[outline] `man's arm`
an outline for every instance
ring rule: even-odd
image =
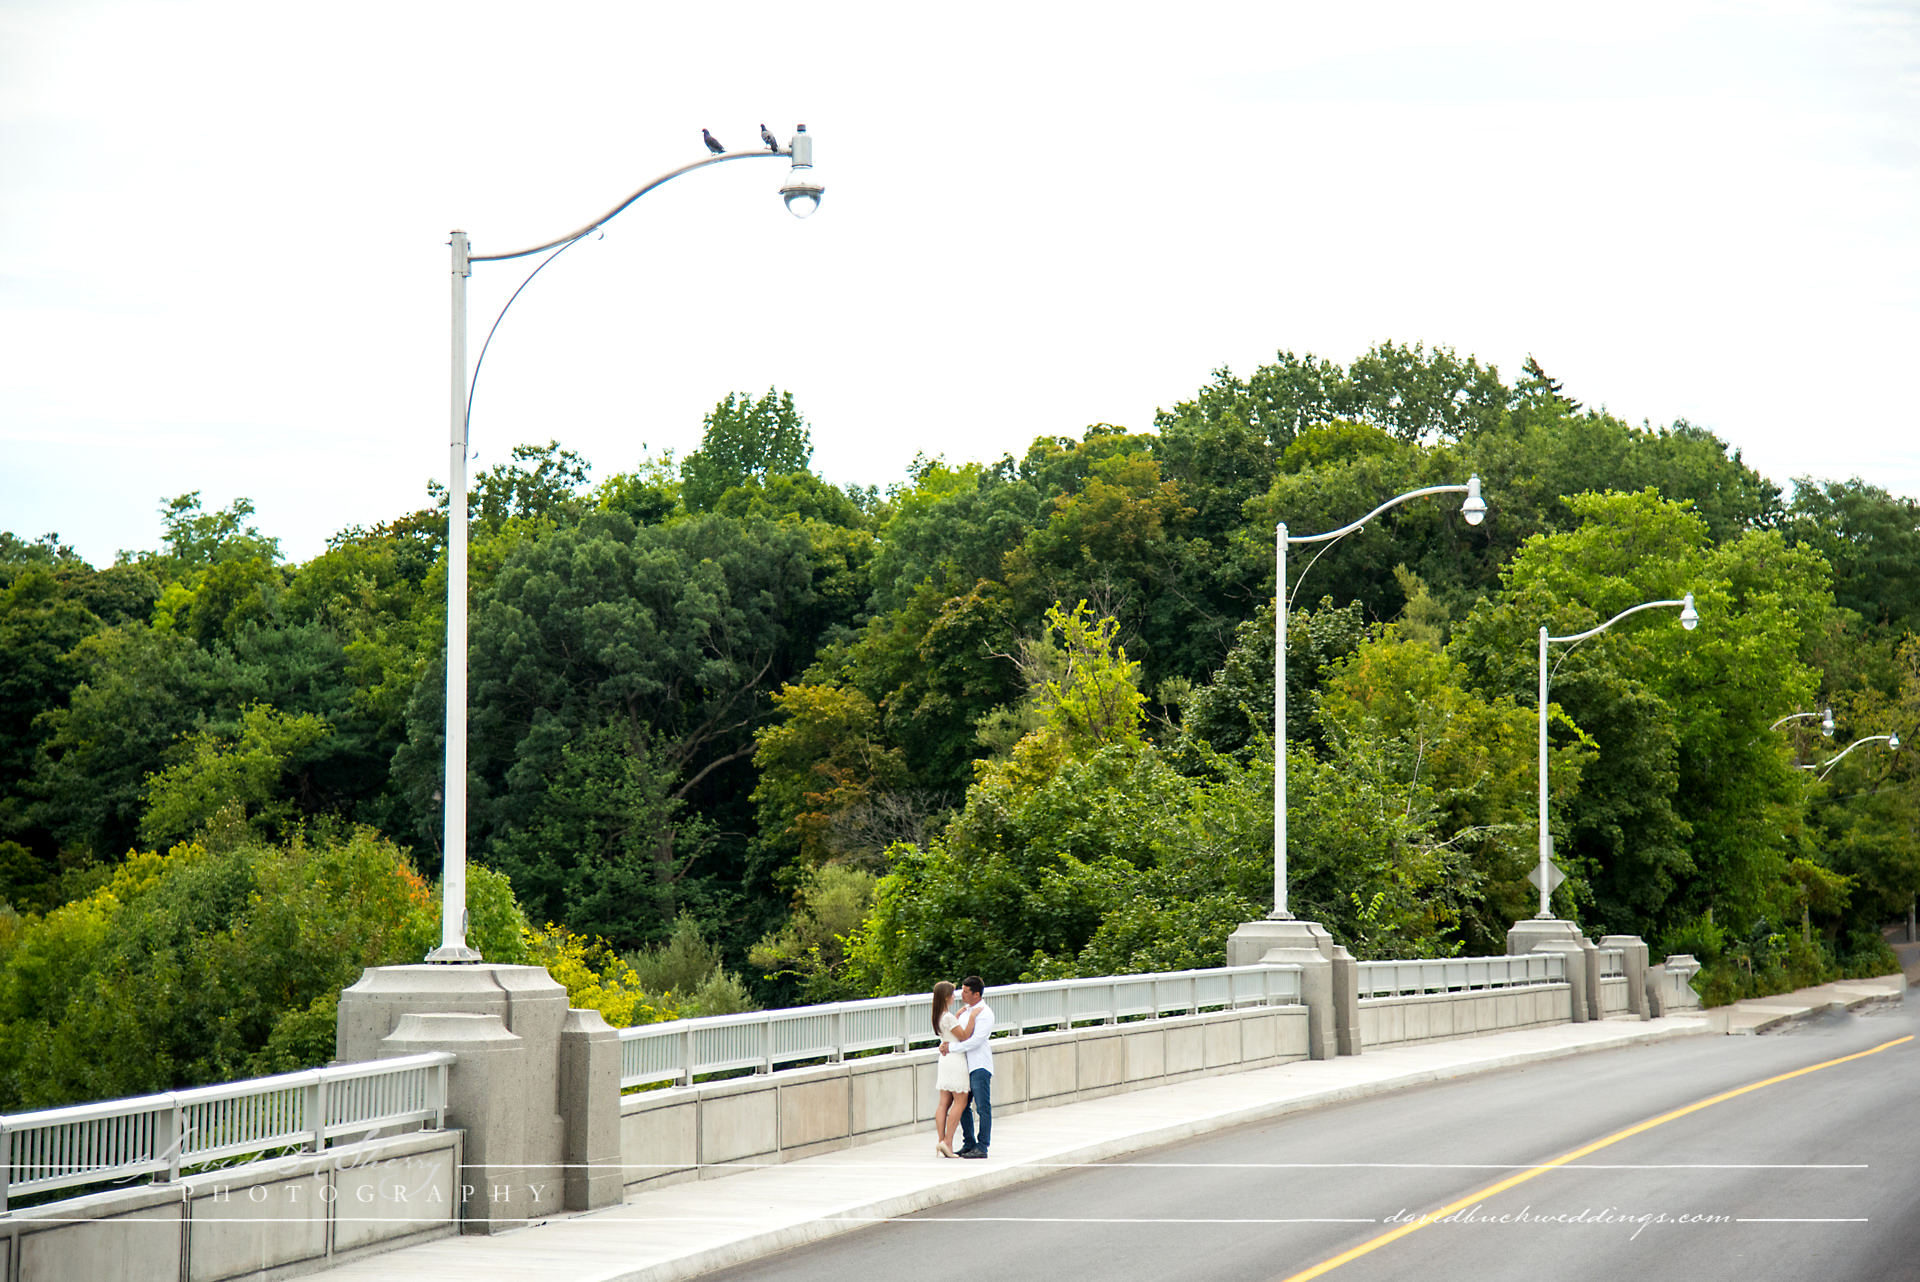
[[[976,1016],[972,1034],[965,1039],[951,1042],[951,1050],[955,1052],[966,1052],[976,1048],[985,1042],[990,1036],[994,1028],[995,1018],[990,1006],[981,1005]]]

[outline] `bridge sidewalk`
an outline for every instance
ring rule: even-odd
[[[1674,1017],[1646,1022],[1588,1022],[1368,1051],[1359,1057],[1297,1062],[1000,1117],[992,1157],[985,1162],[942,1159],[933,1153],[930,1133],[636,1193],[618,1207],[550,1220],[502,1235],[448,1238],[327,1269],[328,1282],[419,1282],[423,1278],[458,1278],[467,1282],[664,1282],[759,1258],[788,1248],[1092,1162],[1304,1109],[1468,1074],[1634,1044],[1716,1031],[1704,1018]]]

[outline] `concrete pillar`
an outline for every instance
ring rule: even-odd
[[[1571,1018],[1576,1023],[1598,1018],[1595,1008],[1598,1002],[1598,958],[1594,945],[1583,937],[1574,923],[1562,920],[1533,918],[1517,922],[1508,932],[1507,945],[1510,956],[1536,952],[1560,952],[1566,955],[1565,972],[1571,991]]]
[[[537,1075],[526,1040],[507,1030],[497,1014],[402,1014],[394,1031],[382,1040],[383,1058],[433,1051],[453,1051],[459,1058],[449,1075],[448,1127],[464,1131],[463,1165],[459,1175],[463,1232],[488,1233],[521,1226],[542,1208],[559,1208],[557,1172],[527,1165],[527,1097]],[[538,1196],[542,1180],[550,1184],[549,1197]]]
[[[1638,935],[1606,935],[1600,941],[1600,948],[1621,948],[1623,952],[1624,972],[1628,981],[1630,1011],[1642,1020],[1651,1018],[1647,992],[1647,975],[1649,959],[1649,947]]]
[[[1701,1002],[1689,983],[1701,966],[1691,955],[1671,953],[1662,964],[1650,967],[1648,973],[1648,991],[1651,1016],[1655,1018],[1673,1015],[1700,1008]]]
[[[621,1051],[617,1033],[596,1010],[570,1009],[560,1033],[561,1114],[566,1124],[563,1153],[565,1206],[570,1211],[587,1211],[621,1203],[624,1191],[620,1128]]]
[[[345,1063],[433,1050],[448,1050],[460,1057],[450,1070],[450,1094],[462,1103],[450,1111],[448,1124],[466,1130],[463,1188],[472,1186],[463,1206],[465,1231],[491,1234],[561,1210],[564,1204],[565,1124],[561,1115],[561,1031],[569,1011],[566,990],[537,965],[420,965],[370,968],[340,996],[336,1056]],[[613,1108],[618,1109],[617,1076],[612,1091]]]
[[[1332,999],[1338,1054],[1344,1056],[1360,1055],[1363,1050],[1358,1001],[1358,986],[1357,962],[1344,946],[1334,945],[1331,959]]]
[[[1231,966],[1265,963],[1300,965],[1303,1004],[1308,1008],[1309,1057],[1316,1060],[1332,1058],[1339,1053],[1332,972],[1334,943],[1323,927],[1317,922],[1265,919],[1241,925],[1227,940],[1227,963]]]

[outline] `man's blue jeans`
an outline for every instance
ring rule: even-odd
[[[992,1115],[991,1093],[992,1073],[990,1069],[973,1069],[969,1075],[971,1096],[968,1109],[962,1113],[961,1123],[964,1146],[988,1150],[991,1141]],[[974,1116],[976,1109],[979,1117],[978,1139],[976,1144]]]

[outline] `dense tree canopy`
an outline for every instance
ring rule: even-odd
[[[666,990],[736,1001],[726,967],[745,968],[763,1001],[844,996],[977,969],[990,980],[1219,962],[1226,933],[1270,902],[1273,754],[1287,752],[1292,903],[1364,957],[1493,950],[1533,903],[1536,629],[1577,632],[1644,600],[1695,594],[1699,630],[1654,611],[1552,656],[1552,835],[1568,879],[1554,903],[1591,931],[1629,931],[1706,956],[1722,990],[1880,962],[1875,926],[1920,894],[1920,786],[1910,753],[1871,746],[1828,764],[1854,737],[1920,730],[1920,505],[1862,480],[1797,479],[1785,494],[1699,425],[1636,426],[1582,404],[1532,359],[1511,384],[1470,355],[1390,341],[1342,363],[1284,351],[1243,379],[1224,369],[1141,431],[1100,423],[997,460],[918,459],[887,493],[835,485],[811,472],[811,432],[789,393],[728,394],[687,458],[647,457],[603,479],[558,441],[523,445],[472,483],[469,852],[509,909],[560,934],[504,932],[492,947],[541,949],[622,1019],[672,1009]],[[344,974],[303,941],[348,874],[377,882],[351,963],[406,954],[440,863],[447,494],[433,485],[421,510],[337,534],[318,557],[290,564],[242,498],[210,513],[196,492],[162,502],[163,546],[94,568],[53,536],[0,538],[0,1045],[51,1052],[90,1021],[145,1030],[137,1062],[60,1080],[66,1096],[235,1073],[312,1051],[320,1000]],[[1488,519],[1470,526],[1449,498],[1406,503],[1338,542],[1295,549],[1276,584],[1275,523],[1298,535],[1340,527],[1395,494],[1481,475]],[[208,995],[174,1040],[113,986],[134,980]],[[1276,600],[1286,606],[1289,723],[1280,746],[1272,722]],[[243,952],[260,984],[245,993],[195,978]],[[1840,727],[1833,740],[1780,716],[1830,706]],[[621,971],[615,954],[648,947],[678,959]]]

